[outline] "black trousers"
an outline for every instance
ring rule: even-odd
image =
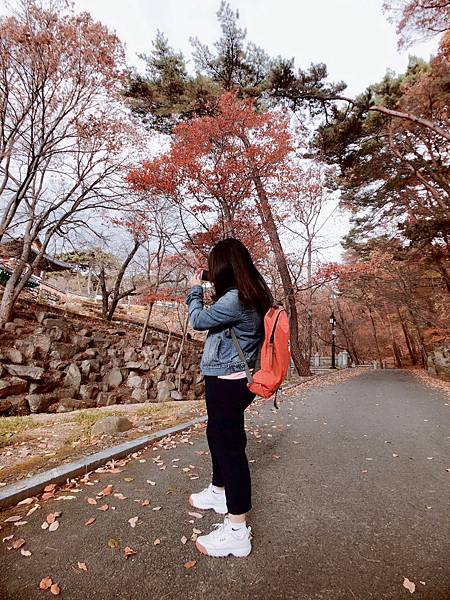
[[[245,451],[247,439],[244,427],[244,412],[256,396],[247,388],[247,378],[232,380],[220,379],[216,376],[205,375],[205,395],[208,418],[206,433],[212,461],[213,476],[212,481],[213,485],[225,487],[225,491],[228,511],[232,514],[242,514],[247,512],[252,508],[251,501],[251,481],[249,467]]]

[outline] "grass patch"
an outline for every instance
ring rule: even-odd
[[[148,416],[159,415],[164,414],[171,410],[174,407],[168,407],[164,405],[164,403],[161,404],[155,403],[150,405],[146,405],[136,411],[136,415],[143,416]]]
[[[0,448],[10,445],[12,437],[28,429],[39,427],[39,424],[33,421],[32,417],[28,416],[17,416],[13,417],[2,417],[0,420]]]
[[[117,411],[106,411],[96,412],[83,410],[78,413],[73,421],[80,425],[83,431],[88,431],[92,426],[95,422],[106,417],[113,416],[123,416],[123,412]]]

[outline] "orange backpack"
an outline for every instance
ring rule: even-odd
[[[247,386],[252,392],[264,398],[268,398],[275,394],[274,403],[275,408],[279,408],[277,401],[277,393],[286,376],[290,361],[289,339],[290,335],[288,318],[285,310],[282,306],[274,305],[266,313],[264,319],[264,327],[265,335],[260,350],[259,360],[260,364],[258,370],[258,359],[256,372],[252,375],[233,329],[229,327],[231,336],[241,359],[244,363],[248,382]]]

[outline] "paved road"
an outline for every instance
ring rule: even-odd
[[[209,458],[205,433],[201,427],[187,435],[178,435],[164,442],[165,447],[150,449],[129,462],[121,474],[94,474],[99,483],[82,487],[75,500],[47,502],[29,517],[27,524],[18,528],[3,524],[2,534],[20,533],[33,555],[27,558],[1,544],[0,600],[21,600],[49,598],[51,593],[38,590],[38,583],[45,575],[60,583],[64,600],[159,599],[198,599],[393,600],[411,597],[403,585],[404,576],[416,584],[415,599],[450,600],[449,485],[450,400],[444,392],[426,387],[406,371],[368,372],[341,384],[320,387],[287,399],[276,414],[271,401],[248,409],[248,451],[253,481],[253,508],[247,519],[254,531],[253,551],[247,559],[202,557],[190,539],[193,526],[206,533],[221,518],[209,510],[201,520],[189,515],[188,493],[202,489],[210,480]],[[122,500],[110,495],[93,507],[86,502],[108,484],[128,498]],[[40,527],[47,513],[63,510],[58,531],[43,531]],[[138,553],[126,559],[123,555],[124,546],[130,546]],[[104,501],[111,506],[106,513],[97,509]],[[138,524],[132,529],[127,519],[138,516]],[[183,565],[191,559],[199,562],[189,570]],[[108,548],[110,538],[118,541],[119,548]],[[97,521],[89,527],[83,524],[93,515]],[[86,563],[88,572],[78,569],[77,561]],[[165,464],[160,466],[151,459],[159,455]],[[142,507],[139,501],[148,498],[151,506]],[[180,541],[183,535],[189,540],[184,546]]]

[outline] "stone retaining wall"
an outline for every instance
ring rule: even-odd
[[[181,337],[149,329],[146,344],[142,349],[137,347],[138,335],[124,329],[96,323],[92,325],[39,308],[30,318],[15,318],[0,334],[0,415],[26,414],[41,412],[63,412],[77,409],[125,403],[148,402],[161,402],[169,400],[193,400],[203,395],[204,385],[199,370],[199,365],[203,344],[197,341],[185,341],[181,359],[175,372],[174,367],[181,344]]]
[[[442,379],[450,381],[450,342],[445,342],[428,351],[428,361],[427,368],[429,373]]]

